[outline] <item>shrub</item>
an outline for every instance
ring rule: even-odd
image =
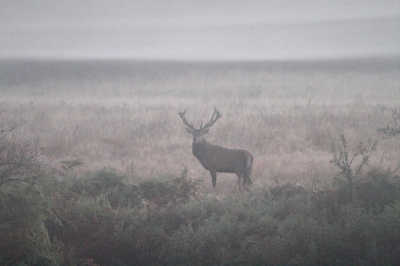
[[[1,194],[1,225],[7,230],[0,230],[3,241],[0,245],[0,256],[4,265],[15,265],[24,263],[28,265],[339,265],[397,265],[400,261],[400,237],[398,229],[400,213],[400,178],[389,171],[373,170],[355,180],[354,187],[356,200],[344,199],[343,194],[348,192],[341,187],[312,191],[289,183],[267,188],[252,187],[252,191],[234,194],[221,199],[199,193],[199,182],[190,180],[184,170],[180,176],[146,180],[135,179],[134,183],[111,169],[103,169],[94,173],[89,173],[81,178],[61,179],[50,178],[34,187],[26,183],[13,183],[9,192]],[[18,221],[19,217],[28,217],[17,223],[8,223],[3,221]]]
[[[33,184],[46,176],[42,164],[39,160],[39,156],[35,150],[31,148],[29,144],[18,141],[11,132],[21,124],[8,124],[0,121],[0,187],[4,186],[6,183],[15,182],[24,182]]]
[[[120,261],[121,265],[144,265],[155,259],[151,250],[161,250],[162,246],[166,241],[167,235],[166,230],[177,227],[177,221],[167,214],[178,205],[196,198],[199,194],[198,189],[199,182],[187,179],[187,171],[183,171],[179,177],[173,178],[164,178],[128,183],[127,177],[119,175],[115,170],[105,168],[92,174],[88,173],[84,177],[56,182],[52,184],[48,191],[53,200],[54,211],[59,217],[61,225],[50,221],[47,224],[50,234],[58,239],[64,244],[65,254],[70,254],[63,259],[67,261],[87,260],[106,265],[112,265]]]
[[[12,123],[0,122],[0,240],[0,265],[57,265],[62,261],[59,253],[61,246],[57,243],[51,241],[45,223],[46,220],[51,219],[57,220],[51,210],[47,200],[41,192],[41,183],[47,176],[47,175],[36,151],[27,144],[17,140],[12,131],[22,124]]]
[[[384,136],[389,138],[400,134],[400,112],[397,111],[397,109],[393,109],[395,110],[392,110],[392,120],[386,127],[380,128],[379,127],[378,131],[384,134]]]
[[[52,219],[56,224],[57,220],[51,211],[48,203],[38,189],[28,184],[20,183],[14,183],[0,189],[0,265],[14,265],[26,263],[26,265],[59,265],[62,261],[60,254],[62,246],[59,243],[52,241],[48,233],[45,223],[48,219]]]
[[[366,143],[359,142],[357,149],[355,153],[351,155],[345,137],[342,133],[340,136],[341,145],[337,147],[332,143],[332,147],[333,159],[329,162],[340,169],[340,173],[337,177],[336,180],[341,186],[347,190],[347,196],[350,200],[354,200],[356,196],[355,191],[355,184],[354,184],[359,177],[363,168],[369,164],[371,155],[376,149],[377,141],[373,141],[370,137]],[[354,166],[353,164],[358,161],[358,165]],[[343,179],[347,182],[343,185]]]
[[[157,206],[164,206],[173,205],[178,203],[184,203],[192,199],[198,199],[200,194],[197,188],[201,181],[200,179],[195,181],[187,178],[187,169],[184,169],[181,173],[179,177],[173,178],[163,178],[155,180],[148,180],[140,182],[139,186],[141,191],[141,198],[149,204]]]

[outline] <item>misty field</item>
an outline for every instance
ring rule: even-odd
[[[385,262],[384,256],[365,257],[361,251],[353,253],[327,253],[319,246],[330,245],[334,250],[343,244],[333,244],[332,236],[351,244],[347,249],[351,250],[364,241],[347,238],[346,231],[337,224],[335,219],[350,219],[346,210],[355,208],[359,220],[368,221],[365,226],[372,229],[372,215],[386,215],[389,231],[396,227],[399,211],[398,195],[382,203],[379,210],[355,204],[353,200],[341,202],[333,184],[337,177],[349,170],[352,178],[367,177],[375,182],[375,176],[384,176],[394,191],[381,195],[396,195],[399,187],[398,168],[400,161],[400,135],[387,136],[380,129],[397,124],[395,110],[400,111],[400,68],[398,61],[378,61],[348,62],[256,63],[116,62],[2,62],[0,70],[0,122],[4,125],[20,125],[4,138],[28,144],[47,173],[56,179],[46,185],[42,192],[54,201],[50,222],[45,222],[47,233],[58,238],[48,240],[53,246],[63,240],[62,255],[48,248],[44,257],[62,257],[65,265],[128,265],[132,259],[106,257],[99,251],[108,248],[95,242],[95,237],[113,243],[114,252],[122,252],[124,244],[136,250],[135,265],[177,265],[261,265],[267,261],[272,265],[308,265],[335,265],[323,260],[337,256],[363,257],[346,265],[374,265],[368,262]],[[206,137],[209,142],[225,147],[246,149],[254,155],[251,191],[242,194],[235,174],[218,174],[216,190],[212,188],[211,177],[191,153],[191,135],[187,133],[178,112],[188,108],[186,118],[196,126],[211,119],[214,105],[223,113]],[[322,242],[315,242],[303,233],[310,228],[302,208],[318,215],[333,228],[313,230]],[[303,213],[294,224],[299,232],[293,235],[280,231],[295,213]],[[96,189],[83,180],[101,180],[103,186],[108,174],[114,182],[110,190]],[[312,209],[315,203],[329,209],[331,196],[335,203],[346,208],[329,214]],[[400,259],[394,255],[400,245],[397,241],[388,243],[386,266]],[[79,231],[67,231],[85,225],[86,233],[93,229],[93,233],[86,236],[89,242],[79,242]],[[339,156],[340,151],[356,156],[347,169],[342,167],[347,160]],[[224,239],[223,232],[227,227],[239,234],[222,243],[217,239]],[[377,250],[376,243],[389,236],[382,232],[365,250]],[[143,199],[123,206],[121,195]],[[186,196],[165,200],[157,189],[171,196],[178,192]],[[248,219],[241,229],[229,227],[241,221],[240,214]],[[297,242],[306,245],[289,256],[285,252],[293,249]],[[203,244],[211,241],[215,250],[203,250]],[[137,233],[128,223],[136,224],[145,231]],[[131,243],[122,235],[128,232],[135,241]],[[150,186],[157,196],[145,196]],[[105,234],[113,226],[113,241]],[[157,260],[148,252],[152,248],[158,252]],[[121,186],[123,178],[126,189],[113,195]],[[101,211],[105,220],[93,220]],[[68,227],[65,221],[82,221]],[[140,262],[138,254],[145,254],[147,259]],[[241,230],[258,224],[254,231]],[[168,220],[169,215],[176,215],[178,220]],[[281,233],[280,243],[273,232]],[[96,231],[94,223],[105,227]],[[215,251],[214,258],[203,255]],[[166,219],[161,230],[158,221]],[[370,155],[367,162],[362,161],[365,154]],[[294,240],[291,245],[284,244],[287,239]],[[354,190],[366,189],[355,184]],[[228,244],[244,241],[248,244]],[[318,254],[319,260],[310,259]]]
[[[210,142],[226,147],[248,149],[255,157],[252,181],[259,184],[275,182],[300,182],[305,186],[320,185],[330,181],[336,170],[329,162],[332,158],[332,145],[339,145],[339,135],[343,133],[352,148],[369,138],[379,141],[379,147],[373,157],[373,165],[394,166],[399,162],[400,145],[397,138],[385,139],[376,130],[390,124],[392,117],[392,110],[400,106],[400,70],[394,66],[366,67],[362,62],[348,66],[344,64],[300,64],[292,66],[255,63],[240,64],[138,63],[65,63],[59,66],[55,62],[36,66],[25,66],[19,73],[15,65],[12,80],[9,74],[7,84],[1,86],[1,108],[6,110],[1,119],[25,122],[15,133],[36,147],[44,159],[57,169],[60,161],[81,159],[84,163],[77,171],[91,171],[105,167],[115,168],[120,172],[145,178],[175,174],[187,167],[190,177],[203,179],[207,185],[211,182],[209,175],[191,153],[191,136],[186,132],[178,113],[188,107],[187,118],[196,125],[211,118],[214,105],[224,114],[206,137]],[[236,176],[228,174],[219,174],[217,188],[231,191],[236,185]]]

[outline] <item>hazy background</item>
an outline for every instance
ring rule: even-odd
[[[400,57],[400,0],[353,0],[319,1],[309,0],[295,1],[285,0],[251,1],[215,0],[162,1],[146,0],[142,1],[114,0],[57,1],[53,0],[0,0],[0,58],[50,58],[54,59],[99,58],[116,59],[120,58],[137,59],[212,60],[269,60],[326,59],[364,57]]]

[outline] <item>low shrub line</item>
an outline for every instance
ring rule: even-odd
[[[189,179],[185,170],[177,177],[165,177],[149,180],[136,179],[132,181],[110,169],[103,169],[83,177],[65,179],[48,178],[33,186],[26,183],[11,183],[0,188],[0,264],[5,265],[397,265],[400,261],[400,178],[389,171],[372,170],[353,184],[354,195],[348,197],[347,183],[339,183],[330,188],[312,192],[290,183],[269,187],[252,186],[251,191],[233,194],[222,199],[202,193],[201,182]]]

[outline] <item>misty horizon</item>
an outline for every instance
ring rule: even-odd
[[[125,59],[152,60],[197,60],[201,61],[220,60],[298,60],[337,59],[375,57],[400,57],[400,4],[392,0],[383,1],[379,3],[375,1],[353,1],[340,4],[305,1],[293,3],[289,1],[252,1],[244,3],[235,3],[228,1],[193,1],[182,3],[171,1],[159,3],[155,1],[121,1],[112,2],[104,1],[67,2],[57,1],[2,1],[0,29],[0,59],[30,58],[43,59]]]

